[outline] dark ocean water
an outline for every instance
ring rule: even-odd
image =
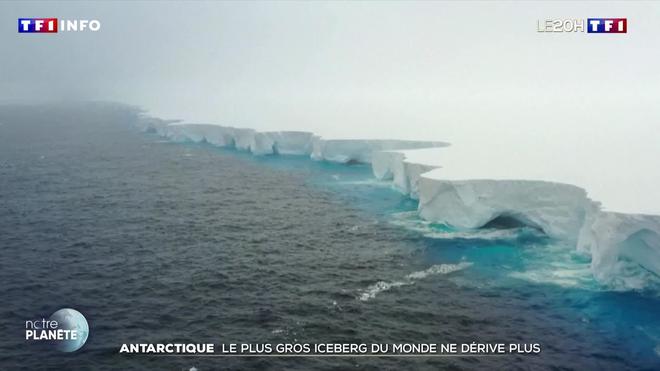
[[[225,369],[397,369],[565,369],[588,370],[658,369],[658,299],[650,295],[601,291],[587,278],[574,278],[588,262],[557,260],[562,272],[570,271],[568,281],[546,280],[548,267],[542,263],[546,254],[561,254],[563,248],[520,230],[515,239],[443,238],[443,229],[414,219],[414,202],[372,181],[368,165],[347,166],[317,162],[296,156],[257,157],[204,145],[167,143],[157,136],[141,133],[132,127],[133,111],[118,106],[94,104],[73,106],[0,106],[0,369],[140,370]],[[460,358],[196,358],[117,354],[121,343],[154,342],[236,343],[241,342],[459,343],[470,342],[541,343],[540,355]],[[24,340],[24,321],[47,316],[64,306],[84,313],[90,325],[90,338],[81,350],[67,355]],[[445,274],[432,270],[440,264],[464,269]]]

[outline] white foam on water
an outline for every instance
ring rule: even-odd
[[[413,284],[413,282],[398,281],[390,282],[380,281],[375,284],[368,287],[358,298],[362,301],[367,301],[372,299],[376,297],[376,295],[384,291],[387,291],[394,287],[398,287]]]
[[[443,275],[462,270],[471,266],[473,264],[469,262],[463,262],[456,264],[441,264],[435,265],[425,270],[411,273],[405,276],[402,280],[389,282],[384,281],[380,281],[366,288],[358,297],[360,301],[368,301],[375,298],[380,293],[398,287],[412,285],[418,280],[423,279],[431,275],[436,275],[441,274]]]
[[[579,266],[553,269],[552,267],[543,268],[524,271],[517,271],[509,273],[510,277],[538,284],[550,284],[569,288],[573,287],[586,288],[593,287],[593,279],[589,264],[583,264]]]
[[[512,240],[518,238],[521,233],[521,229],[486,229],[488,230],[466,231],[442,232],[438,231],[424,233],[424,236],[436,239],[468,239],[491,240]]]
[[[425,278],[431,275],[443,274],[447,274],[464,269],[472,265],[472,263],[466,262],[462,262],[457,264],[443,264],[435,265],[423,271],[413,272],[405,277],[409,280],[417,280]]]
[[[537,284],[547,284],[570,288],[576,288],[592,290],[598,290],[602,288],[594,279],[590,266],[590,261],[576,252],[568,245],[557,243],[551,243],[541,246],[537,246],[532,249],[526,251],[527,256],[524,258],[527,263],[524,271],[513,271],[508,274],[509,277]]]

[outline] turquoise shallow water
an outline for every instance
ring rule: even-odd
[[[529,229],[456,232],[444,226],[424,222],[415,216],[416,202],[373,179],[369,166],[315,162],[300,156],[255,157],[246,153],[195,144],[174,144],[132,128],[133,113],[118,107],[88,106],[0,106],[0,228],[0,294],[4,300],[0,312],[0,325],[7,331],[0,341],[0,369],[190,369],[327,369],[658,369],[659,300],[654,294],[607,291],[590,277],[587,259]],[[214,342],[504,342],[541,343],[541,355],[490,358],[420,359],[242,359],[216,360],[117,355],[122,342],[165,342],[169,341]],[[21,327],[26,319],[46,315],[66,306],[85,314],[91,332],[83,349],[68,355],[23,340]]]

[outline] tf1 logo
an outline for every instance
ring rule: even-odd
[[[589,33],[627,33],[627,18],[588,18],[587,21],[588,26],[587,31]]]
[[[97,20],[59,20],[56,18],[18,18],[18,33],[57,33],[60,31],[84,31],[88,30],[93,31],[98,31],[101,26],[100,22]]]
[[[587,19],[548,19],[543,22],[539,20],[537,23],[537,32],[577,32],[598,33],[612,33],[614,34],[627,33],[627,18],[589,18]]]

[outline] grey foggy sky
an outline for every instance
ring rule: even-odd
[[[494,164],[498,164],[497,176],[516,177],[525,174],[583,185],[617,210],[660,210],[660,169],[660,108],[660,4],[649,2],[525,2],[307,2],[218,2],[1,3],[0,99],[106,99],[141,105],[159,116],[269,130],[290,129],[313,131],[328,137],[429,139],[451,141],[475,173],[493,173]],[[628,35],[544,34],[535,32],[538,18],[627,17]],[[99,33],[17,34],[17,17],[96,18],[103,23]],[[646,196],[630,196],[623,189]]]

